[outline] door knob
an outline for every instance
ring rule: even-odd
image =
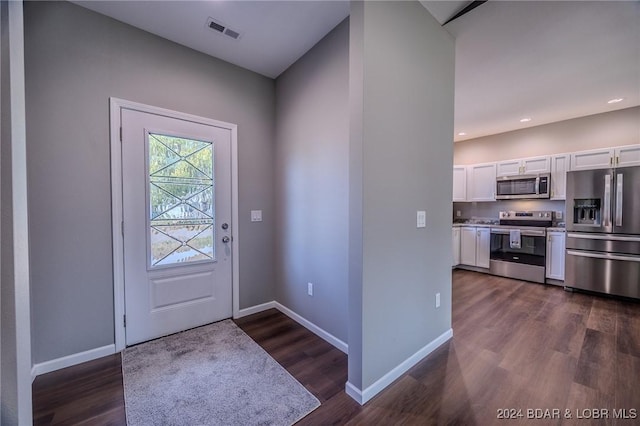
[[[225,244],[230,242],[230,238],[228,236],[224,236],[222,239],[222,242],[225,243]]]

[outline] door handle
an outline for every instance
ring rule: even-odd
[[[619,173],[616,179],[616,199],[615,226],[622,226],[622,219],[623,197],[623,174]]]
[[[225,243],[225,244],[230,242],[230,237],[226,236],[225,235],[222,239],[222,242]]]
[[[229,227],[228,223],[223,223],[221,226],[221,227],[223,230],[227,230]]]
[[[610,226],[611,218],[611,175],[608,174],[604,176],[605,183],[604,188],[604,210],[603,226]]]

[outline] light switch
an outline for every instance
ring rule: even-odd
[[[262,210],[252,210],[251,213],[251,221],[254,222],[261,222],[262,220]]]
[[[417,211],[417,228],[425,228],[426,226],[426,211]]]

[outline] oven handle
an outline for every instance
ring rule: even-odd
[[[545,236],[546,232],[543,230],[531,230],[519,229],[521,235],[530,236]],[[491,228],[490,234],[491,233],[492,234],[509,235],[511,230],[512,229],[505,229]]]
[[[631,256],[616,254],[616,255],[604,253],[586,252],[571,250],[567,250],[566,254],[580,257],[584,257],[600,259],[611,260],[629,261],[634,262],[640,262],[640,256]]]

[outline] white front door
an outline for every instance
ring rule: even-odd
[[[232,312],[231,181],[231,131],[224,128],[123,108],[121,112],[122,132],[122,156],[124,264],[126,331],[126,344],[130,345],[230,317]]]

